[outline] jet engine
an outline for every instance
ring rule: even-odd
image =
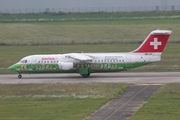
[[[74,69],[73,68],[73,63],[71,62],[58,62],[58,65],[59,69],[66,70]]]

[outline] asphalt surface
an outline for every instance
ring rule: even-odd
[[[126,73],[123,72],[119,73],[99,73],[93,74],[88,78],[82,78],[80,75],[76,74],[31,74],[33,75],[24,74],[22,79],[17,78],[17,74],[5,75],[0,75],[0,84],[18,84],[39,83],[67,83],[88,82],[112,82],[116,83],[120,82],[122,83],[126,83],[130,85],[128,89],[119,96],[106,104],[106,105],[102,106],[100,110],[97,111],[85,119],[86,120],[125,120],[127,119],[135,113],[142,105],[148,101],[149,96],[150,96],[161,86],[167,83],[169,83],[180,82],[180,72],[158,72],[130,73]]]
[[[32,75],[26,74],[22,74],[23,77],[20,79],[16,77],[19,75],[15,74],[5,75],[0,75],[0,84],[17,84],[24,83],[22,84],[29,83],[65,83],[84,82],[113,82],[117,83],[119,82],[131,84],[163,84],[175,82],[180,82],[180,72],[153,72],[135,73],[128,73],[121,72],[117,73],[98,73],[90,74],[92,75],[88,78],[83,78],[78,74],[30,74]]]
[[[91,115],[87,118],[84,120],[125,120],[132,116],[142,105],[148,101],[149,96],[150,96],[161,86],[157,85],[132,85],[134,86],[130,86],[129,89],[128,89],[119,96],[111,101],[109,102],[105,105],[99,110]]]

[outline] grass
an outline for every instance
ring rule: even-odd
[[[171,120],[176,120],[180,118],[180,101],[179,103],[180,97],[180,83],[171,83],[173,84],[168,84],[162,87],[149,98],[148,103],[147,103],[137,112],[135,114],[130,120]]]
[[[22,45],[20,46],[29,45],[65,45],[70,44],[68,45],[85,44],[112,44],[121,43],[119,44],[128,43],[138,43],[145,39],[148,34],[153,30],[158,29],[166,29],[174,31],[169,42],[180,42],[180,35],[178,31],[180,31],[180,19],[159,19],[157,20],[130,20],[108,21],[86,21],[64,22],[44,22],[36,23],[38,22],[32,23],[0,23],[0,46],[12,46],[17,45],[15,46]]]
[[[61,13],[63,12],[55,13],[48,13],[30,14],[0,14],[0,22],[34,22],[55,21],[75,21],[98,20],[102,21],[103,20],[114,20],[133,19],[163,19],[176,18],[180,18],[179,13],[179,11],[160,12],[154,11],[152,12],[102,12],[94,13],[96,12],[86,13]]]
[[[57,119],[66,120],[78,120],[83,119],[98,109],[107,102],[122,92],[127,88],[127,84],[118,83],[82,83],[66,84],[61,83],[57,84],[24,84],[8,85],[10,84],[4,85],[0,85],[0,119],[5,120],[29,120],[33,119],[34,120],[53,120]]]

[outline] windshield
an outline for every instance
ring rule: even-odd
[[[20,63],[27,63],[27,60],[21,60]]]

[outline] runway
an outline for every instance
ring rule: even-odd
[[[180,82],[180,72],[150,72],[132,73],[119,72],[117,73],[97,73],[91,74],[89,78],[83,78],[78,74],[30,74],[32,75],[26,74],[22,74],[23,77],[21,79],[17,78],[17,75],[19,74],[14,74],[0,75],[0,84],[19,84],[38,83],[62,83],[60,82],[66,83],[85,82],[112,82],[119,83],[119,82],[131,84],[164,84],[169,83]]]

